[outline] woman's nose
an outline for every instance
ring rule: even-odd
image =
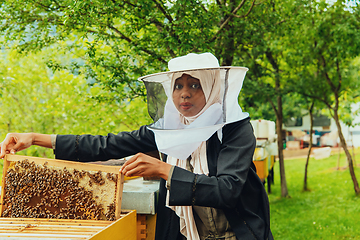
[[[183,88],[183,91],[181,93],[181,97],[184,98],[190,98],[191,96],[191,94],[188,88]]]

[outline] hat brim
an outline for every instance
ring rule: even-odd
[[[184,70],[180,70],[163,72],[146,75],[138,78],[139,81],[143,81],[158,82],[160,83],[169,80],[168,75],[171,74],[179,72],[186,72],[204,70],[222,70],[239,69],[247,71],[250,70],[246,67],[232,66],[223,66],[219,67],[207,68],[203,68]],[[145,80],[143,80],[147,78],[149,79]],[[163,75],[164,77],[164,78],[162,77]]]

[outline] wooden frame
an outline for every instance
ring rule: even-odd
[[[137,240],[136,217],[136,210],[131,211],[122,212],[119,219],[115,221],[87,220],[57,219],[22,218],[0,218],[0,239],[6,238],[17,239],[22,239],[26,240],[31,239],[67,239],[78,240],[82,239],[97,240],[107,239],[118,240]]]
[[[15,155],[11,155],[9,154],[4,157],[2,184],[2,192],[0,198],[0,215],[2,215],[4,208],[3,204],[5,192],[5,182],[6,174],[11,162],[20,161],[26,159],[35,162],[35,164],[44,164],[47,162],[48,166],[51,166],[70,169],[75,169],[79,170],[79,169],[87,171],[100,171],[104,172],[109,173],[119,174],[120,166],[110,166],[94,164],[84,163],[72,161],[57,160],[45,158],[31,157],[27,156]],[[117,186],[115,198],[115,217],[116,219],[120,218],[121,212],[121,205],[123,188],[124,180],[124,175],[120,173],[120,177],[117,178]]]

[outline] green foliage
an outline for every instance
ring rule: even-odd
[[[76,76],[64,70],[53,72],[44,64],[50,57],[54,57],[51,50],[44,52],[40,52],[36,55],[30,54],[26,57],[22,57],[13,51],[1,56],[2,60],[0,67],[0,87],[1,99],[0,106],[2,110],[0,114],[0,136],[2,140],[8,132],[36,132],[50,134],[106,134],[110,132],[116,133],[120,131],[126,131],[133,130],[144,124],[151,123],[146,110],[146,104],[140,99],[119,103],[115,101],[111,102],[99,102],[89,96],[91,94],[99,96],[109,96],[107,92],[95,84],[90,87],[81,75]],[[36,156],[52,156],[51,150],[45,152],[40,148],[33,147],[21,154]],[[68,56],[64,55],[56,58],[65,58]]]
[[[286,160],[285,164],[287,171],[287,181],[290,192],[290,198],[281,198],[277,197],[280,191],[278,168],[278,163],[275,164],[275,185],[272,185],[272,194],[269,195],[271,228],[275,239],[290,239],[306,239],[360,239],[360,227],[356,223],[358,218],[357,214],[360,210],[360,198],[354,195],[352,183],[350,176],[346,167],[340,170],[336,170],[338,155],[336,154],[326,159],[316,160],[311,159],[309,167],[309,174],[308,185],[311,191],[307,192],[302,192],[303,183],[304,167],[306,158]],[[346,156],[341,153],[341,162],[342,166],[346,166]],[[355,157],[359,160],[360,154],[359,148]],[[359,166],[355,173],[360,174]]]
[[[305,95],[323,102],[329,106],[334,107],[338,98],[351,89],[358,89],[358,81],[354,81],[354,75],[350,74],[351,61],[360,54],[360,34],[358,30],[360,26],[355,14],[347,10],[344,5],[344,1],[338,1],[331,6],[324,1],[311,2],[304,9],[305,11],[293,19],[297,27],[294,31],[294,37],[288,42],[290,47],[296,44],[296,48],[288,48],[291,50],[290,55],[287,56],[287,60],[293,69],[295,74],[291,86],[293,90]]]
[[[289,90],[290,79],[293,77],[293,70],[289,67],[285,57],[290,52],[286,43],[292,35],[292,23],[293,13],[299,11],[304,3],[301,1],[266,1],[261,7],[261,11],[255,11],[250,15],[246,25],[249,32],[248,39],[249,45],[242,49],[243,53],[243,64],[250,68],[242,94],[248,100],[245,100],[245,109],[253,109],[256,104],[259,111],[255,113],[256,116],[263,115],[270,119],[275,119],[282,116],[286,119],[295,115],[302,115],[297,106],[297,101],[301,100]],[[284,105],[282,110],[278,100],[279,96],[283,99],[281,101]],[[266,109],[272,109],[273,113],[266,111],[264,107],[259,105],[267,105]],[[266,21],[260,20],[266,17]]]
[[[254,1],[242,3],[215,1],[202,2],[185,0],[169,2],[160,0],[154,1],[139,0],[133,1],[119,1],[89,0],[79,1],[65,0],[55,1],[1,0],[0,5],[0,34],[5,38],[2,42],[6,47],[10,43],[21,52],[34,51],[47,47],[55,43],[59,43],[58,48],[76,52],[83,61],[83,65],[75,64],[65,66],[52,59],[51,66],[57,68],[61,67],[83,72],[88,80],[98,82],[100,86],[108,91],[116,92],[118,100],[144,96],[144,88],[136,80],[139,76],[160,71],[165,71],[167,61],[171,58],[191,52],[203,52],[207,51],[216,52],[220,61],[227,65],[231,64],[237,47],[244,44],[243,37],[246,28],[243,24],[245,16],[254,9]]]
[[[250,100],[244,102],[276,102],[276,97],[293,92],[292,85],[287,84],[293,79],[313,79],[313,73],[318,71],[316,56],[322,54],[330,60],[325,68],[333,71],[332,76],[337,76],[332,63],[356,55],[359,49],[356,22],[357,11],[351,15],[345,10],[344,1],[338,1],[332,7],[324,1],[293,0],[265,1],[246,1],[242,6],[242,1],[208,1],[204,2],[190,1],[149,1],[141,0],[120,2],[96,0],[72,1],[68,0],[54,1],[2,0],[0,11],[0,33],[3,37],[3,46],[14,46],[21,52],[35,51],[56,44],[57,51],[71,51],[76,55],[76,59],[70,63],[55,59],[48,59],[48,66],[55,70],[63,69],[72,70],[74,74],[83,73],[89,83],[96,83],[108,93],[115,93],[110,95],[92,96],[99,100],[120,102],[139,97],[145,100],[145,88],[136,80],[139,76],[160,71],[166,71],[166,63],[170,58],[192,52],[210,51],[215,53],[222,65],[242,65],[250,68],[244,88],[244,93]],[[317,83],[321,89],[327,89],[320,78]],[[315,48],[309,41],[318,38]],[[276,78],[280,81],[279,88],[274,87]],[[306,86],[304,82],[296,80],[301,86]],[[347,67],[345,62],[340,68]],[[293,114],[285,112],[285,116]]]

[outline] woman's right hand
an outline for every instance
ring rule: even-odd
[[[120,172],[124,174],[125,176],[130,177],[135,176],[150,177],[157,176],[162,178],[166,180],[168,180],[168,175],[172,166],[160,160],[150,156],[143,153],[138,153],[125,162],[123,166],[121,167]]]
[[[14,154],[18,151],[24,150],[32,145],[34,140],[34,134],[32,133],[8,133],[6,137],[3,142],[0,143],[0,150],[1,150],[0,154],[0,158],[4,158],[5,154],[10,154],[8,153]]]

